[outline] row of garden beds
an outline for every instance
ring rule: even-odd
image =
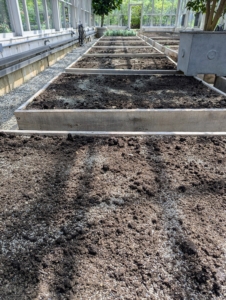
[[[74,137],[69,133],[66,138],[33,136],[16,137],[12,135],[0,134],[0,169],[4,178],[1,184],[1,206],[0,211],[1,249],[0,272],[2,279],[0,294],[3,299],[130,299],[165,299],[224,300],[226,291],[225,254],[225,166],[226,138],[220,137],[153,136],[149,137]],[[143,112],[147,115],[146,121],[154,123],[147,129],[159,128],[164,120],[167,133],[172,129],[169,120],[177,120],[175,131],[182,125],[186,131],[188,123],[196,130],[212,131],[220,125],[224,129],[226,97],[208,88],[200,81],[192,77],[151,75],[147,76],[102,76],[61,74],[16,112],[20,128],[37,126],[38,130],[45,130],[51,123],[53,130],[81,130],[81,123],[89,127],[85,134],[92,134],[91,130],[98,124],[103,126],[115,124],[122,136],[127,124],[133,124],[135,130],[146,130]],[[206,113],[206,122],[203,123],[203,113]],[[194,119],[195,108],[199,115]],[[71,121],[66,117],[73,114]],[[117,117],[122,112],[121,120]]]
[[[134,132],[144,132],[203,131],[225,131],[225,105],[226,101],[225,94],[220,95],[213,87],[212,91],[196,79],[180,75],[174,76],[168,75],[176,73],[176,64],[166,56],[147,44],[147,49],[154,50],[153,57],[136,58],[130,57],[120,57],[123,53],[115,53],[116,57],[108,57],[108,53],[103,53],[103,57],[95,57],[95,48],[97,43],[102,43],[106,39],[102,37],[86,54],[66,69],[68,73],[77,73],[76,75],[68,74],[62,75],[49,84],[39,93],[30,99],[15,112],[20,129],[37,130],[101,131]],[[154,73],[163,72],[168,76],[151,75],[150,71]],[[86,75],[90,72],[99,76]],[[125,49],[120,46],[117,50]],[[138,38],[141,44],[142,39]],[[90,55],[94,57],[84,57]],[[146,73],[148,76],[141,75]]]

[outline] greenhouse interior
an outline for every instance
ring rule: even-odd
[[[0,0],[0,233],[0,300],[226,300],[226,0],[12,0]]]

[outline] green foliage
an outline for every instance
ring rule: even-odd
[[[205,19],[204,31],[213,31],[222,15],[226,12],[226,0],[189,0],[186,6],[189,10],[192,10],[197,13],[201,12],[206,14]]]
[[[10,33],[11,31],[11,30],[8,24],[4,23],[0,23],[0,33]]]
[[[3,0],[1,1],[0,2],[0,33],[8,33],[12,31],[10,27],[9,17],[7,8],[6,3],[6,2],[7,1]]]
[[[122,0],[93,0],[92,3],[93,10],[94,14],[102,16],[101,17],[101,26],[103,26],[104,22],[104,16],[109,14],[111,12],[116,9],[119,9],[122,3]]]
[[[132,30],[107,30],[105,33],[106,36],[136,36],[136,32]]]
[[[132,6],[131,17],[131,28],[137,29],[140,28],[141,16],[141,7],[140,5],[138,6]]]
[[[93,12],[97,15],[103,16],[101,15],[107,15],[112,11],[116,9],[119,9],[121,4],[122,4],[122,0],[93,0],[92,3],[93,8]]]
[[[190,2],[189,0],[186,6],[187,9],[188,7],[188,9],[198,13],[198,12],[205,13],[206,11],[206,1],[204,0],[191,0]]]

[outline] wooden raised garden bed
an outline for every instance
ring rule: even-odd
[[[144,77],[136,76],[91,76],[83,75],[77,76],[64,74],[31,98],[15,112],[20,130],[59,130],[82,131],[98,131],[149,132],[153,131],[157,132],[188,131],[192,132],[225,131],[226,127],[226,98],[209,89],[198,80],[181,76],[148,76]]]

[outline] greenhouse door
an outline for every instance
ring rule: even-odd
[[[143,5],[141,4],[130,4],[129,7],[129,14],[128,23],[128,27],[132,29],[141,29],[142,27],[142,23]]]

